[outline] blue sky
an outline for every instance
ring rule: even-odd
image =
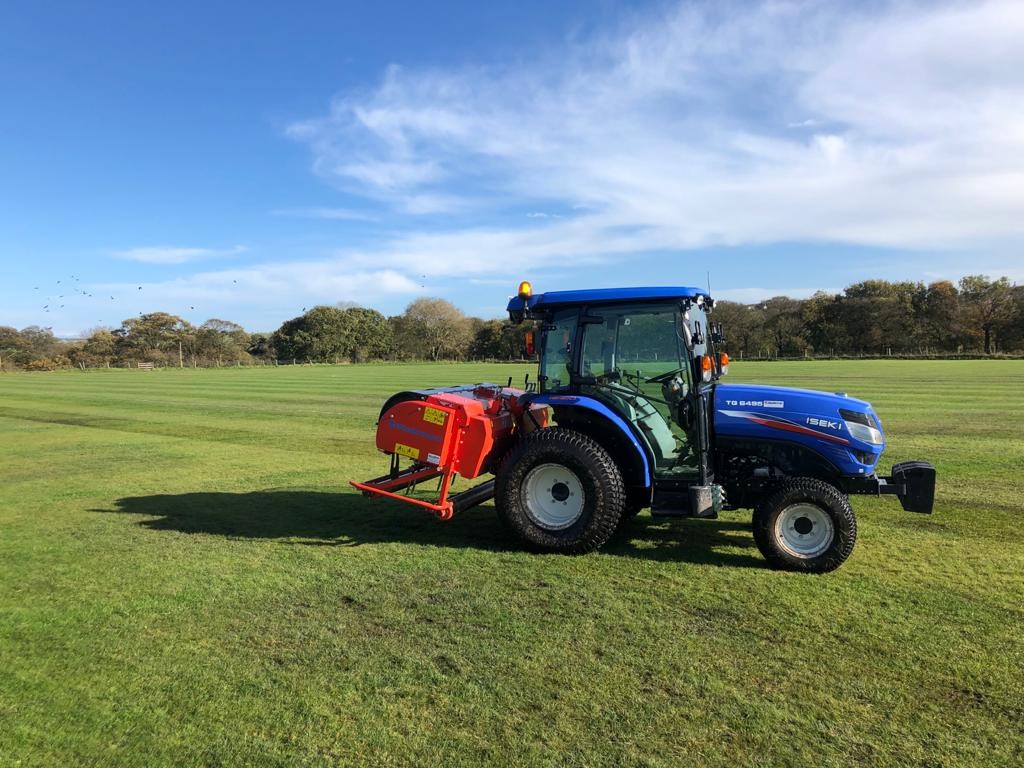
[[[531,278],[539,290],[648,284],[703,284],[709,271],[715,294],[740,301],[834,289],[867,277],[932,281],[980,272],[1024,280],[1024,9],[1020,3],[583,2],[495,2],[254,3],[7,3],[0,8],[0,325],[43,324],[66,336],[154,309],[174,312],[195,323],[217,316],[268,331],[313,304],[355,301],[394,314],[419,295],[444,296],[474,315],[499,316],[518,279]]]

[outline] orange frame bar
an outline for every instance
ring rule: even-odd
[[[379,486],[354,481],[350,481],[351,485],[368,494],[390,498],[409,503],[435,512],[441,520],[450,520],[454,514],[453,503],[447,498],[454,472],[443,472],[442,480],[438,502],[434,503],[414,498],[387,490]],[[436,476],[437,472],[432,472],[429,477]]]

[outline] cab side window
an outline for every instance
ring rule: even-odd
[[[556,313],[551,323],[544,330],[540,364],[540,379],[541,391],[553,391],[569,386],[573,355],[573,346],[577,323],[577,311]]]

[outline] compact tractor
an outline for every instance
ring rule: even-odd
[[[838,393],[721,382],[728,369],[728,357],[714,348],[723,342],[721,325],[708,321],[714,302],[708,292],[691,286],[558,291],[535,295],[525,281],[507,306],[512,323],[534,322],[537,331],[524,334],[528,354],[540,354],[537,380],[521,387],[481,384],[399,392],[387,400],[380,413],[375,444],[392,459],[388,474],[353,485],[367,494],[393,498],[433,511],[443,520],[493,497],[500,520],[529,548],[546,552],[583,554],[601,547],[623,522],[648,507],[652,516],[714,518],[723,510],[753,508],[753,535],[759,550],[773,567],[819,573],[834,570],[850,556],[856,540],[856,522],[848,494],[895,495],[907,512],[932,512],[936,470],[925,460],[895,464],[887,477],[875,473],[885,443],[881,423],[869,403]],[[418,483],[437,479],[438,500],[425,500],[409,493]],[[495,477],[457,494],[451,494],[454,477],[475,478],[489,473]]]

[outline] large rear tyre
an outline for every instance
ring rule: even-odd
[[[537,551],[576,554],[591,552],[605,543],[617,528],[625,501],[625,493],[621,473],[606,450],[591,438],[574,430],[552,427],[533,432],[522,439],[505,459],[496,477],[495,498],[499,517],[508,529],[530,548]]]
[[[831,484],[811,478],[792,478],[784,481],[758,505],[753,514],[753,530],[755,542],[762,554],[774,568],[813,573],[825,573],[836,569],[849,557],[855,545],[857,532],[855,516],[847,498]]]
[[[627,497],[621,516],[620,522],[624,522],[640,514],[645,508],[649,506],[649,502],[642,499],[631,499]]]

